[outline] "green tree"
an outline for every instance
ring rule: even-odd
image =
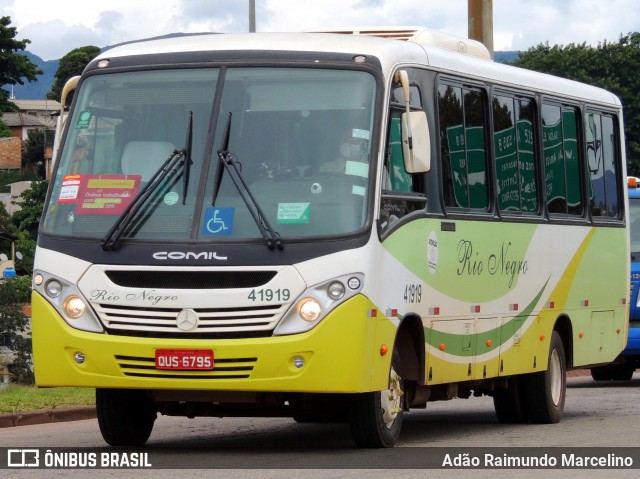
[[[532,47],[525,52],[520,52],[517,60],[513,62],[514,65],[563,77],[602,87],[616,94],[621,100],[624,107],[624,116],[628,170],[631,175],[640,176],[640,79],[636,73],[640,66],[640,32],[634,32],[623,36],[616,42],[603,41],[596,48],[583,44],[570,44],[566,46],[551,46],[547,43]]]
[[[0,202],[0,233],[7,233],[15,235],[16,229],[13,223],[12,217],[7,211],[5,206],[3,202]],[[0,239],[0,253],[4,252],[10,244],[8,242],[6,245],[4,240]]]
[[[44,158],[45,150],[45,129],[32,129],[28,131],[27,138],[24,143],[22,154],[22,165],[25,170],[28,170],[34,173],[40,177],[45,177],[44,172],[45,162]]]
[[[0,202],[0,254],[6,254],[8,258],[11,256],[12,248],[12,240],[8,238],[18,238],[18,230],[14,225],[12,216],[7,211],[3,202]],[[0,278],[2,277],[3,269],[2,265],[0,265]]]
[[[53,100],[60,100],[63,87],[68,80],[74,76],[80,75],[89,62],[95,58],[100,52],[100,48],[95,46],[84,46],[71,51],[61,58],[59,64],[51,90],[47,95],[47,98]],[[72,94],[67,97],[67,106],[71,104]]]
[[[47,192],[49,182],[46,180],[41,181],[36,181],[32,182],[31,187],[23,192],[20,196],[20,199],[13,203],[21,207],[14,213],[12,218],[14,228],[20,231],[25,231],[34,242],[37,238],[38,228]]]
[[[19,230],[16,235],[18,238],[15,242],[16,257],[14,261],[15,265],[15,269],[18,275],[26,275],[30,278],[33,272],[33,268],[36,245],[36,240],[31,238],[30,234],[25,231]],[[18,254],[19,252],[22,258],[20,258]]]
[[[16,28],[11,26],[11,19],[7,15],[0,18],[0,111],[10,111],[16,109],[8,100],[8,92],[2,88],[5,85],[24,85],[24,81],[32,82],[37,80],[37,75],[44,73],[24,55],[17,52],[24,51],[30,40],[26,39],[20,40],[15,39],[17,32]]]
[[[4,121],[2,117],[2,114],[0,112],[0,138],[7,138],[11,136],[11,133],[9,128]]]
[[[22,181],[32,181],[37,180],[36,175],[28,171],[24,172],[20,170],[11,170],[7,171],[0,171],[0,193],[10,193],[10,184]]]
[[[25,384],[33,384],[34,380],[32,369],[32,347],[30,335],[28,331],[28,317],[23,313],[20,303],[26,303],[23,284],[31,281],[31,277],[23,277],[27,279],[16,278],[0,281],[0,336],[2,340],[2,345],[14,353],[13,366],[14,382]]]

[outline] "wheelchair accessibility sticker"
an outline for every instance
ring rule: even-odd
[[[202,233],[204,235],[232,235],[234,212],[235,208],[208,208],[205,212]]]

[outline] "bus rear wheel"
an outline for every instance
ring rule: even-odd
[[[96,408],[99,427],[104,440],[111,446],[140,446],[146,443],[151,433],[156,417],[156,412],[152,402],[147,396],[145,391],[136,390],[96,389]]]
[[[521,376],[522,386],[522,397],[525,416],[531,423],[559,423],[563,413],[566,393],[566,357],[563,343],[559,333],[555,330],[552,334],[548,358],[547,370]]]
[[[377,448],[384,448],[394,446],[399,437],[403,419],[404,400],[404,384],[401,374],[399,353],[394,351],[389,377],[389,389],[381,391],[360,394],[354,397],[350,417],[350,424],[353,437],[358,447]]]
[[[614,364],[612,365],[600,366],[591,368],[590,370],[593,380],[598,381],[607,381],[614,380],[627,381],[632,379],[634,372],[634,366]]]

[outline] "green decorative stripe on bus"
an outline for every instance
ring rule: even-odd
[[[487,348],[485,352],[489,352],[496,349],[513,337],[516,333],[520,333],[519,329],[513,327],[514,322],[522,320],[523,325],[526,318],[530,316],[540,299],[548,284],[548,279],[533,300],[520,312],[505,323],[496,328],[482,333],[465,335],[444,332],[425,327],[425,339],[426,343],[433,347],[438,348],[441,343],[447,344],[447,353],[457,356],[473,356],[478,353],[471,347],[465,348],[464,342],[459,340],[467,336],[470,338],[475,336],[475,342],[486,344],[489,340],[491,345]]]

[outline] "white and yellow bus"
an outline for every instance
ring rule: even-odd
[[[98,420],[103,437],[111,445],[142,445],[148,440],[157,414],[185,416],[286,416],[301,421],[348,421],[358,446],[387,448],[397,442],[404,413],[436,400],[492,395],[500,422],[559,422],[565,405],[566,370],[610,363],[624,348],[627,335],[629,256],[621,102],[611,93],[589,86],[492,62],[481,44],[420,29],[375,32],[198,35],[134,43],[110,49],[91,62],[79,79],[60,147],[40,228],[34,271],[33,336],[36,381],[40,387],[75,386],[96,388]]]

